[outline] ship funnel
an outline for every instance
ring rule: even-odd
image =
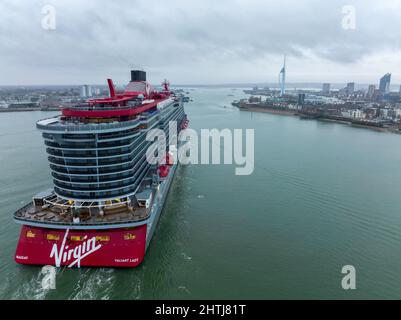
[[[131,81],[146,81],[146,72],[141,70],[131,70]]]

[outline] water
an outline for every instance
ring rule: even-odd
[[[249,176],[234,176],[234,166],[198,165],[180,166],[162,216],[144,263],[137,269],[60,269],[57,274],[57,290],[41,290],[41,268],[14,264],[13,257],[20,227],[11,220],[12,212],[30,199],[33,194],[49,186],[51,182],[42,139],[34,126],[35,120],[52,115],[48,113],[0,113],[0,299],[106,299],[239,298],[243,299],[298,298],[400,298],[401,294],[401,169],[401,136],[338,124],[300,120],[294,117],[257,113],[240,112],[230,105],[231,100],[242,98],[241,90],[219,89],[197,89],[190,93],[194,100],[185,106],[193,128],[255,128],[255,172]],[[348,264],[355,266],[357,273],[357,290],[346,291],[341,288],[341,267]]]

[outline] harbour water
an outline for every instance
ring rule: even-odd
[[[401,135],[381,132],[334,123],[328,123],[272,114],[241,112],[230,105],[230,101],[244,97],[241,90],[198,88],[190,92],[194,101],[185,105],[191,128],[255,128],[255,170],[251,176],[235,176],[233,165],[192,165],[179,167],[159,224],[143,264],[137,269],[58,269],[56,290],[43,290],[41,284],[41,267],[16,265],[13,258],[20,227],[11,220],[13,211],[31,199],[33,194],[52,185],[42,139],[35,127],[35,121],[53,114],[37,112],[0,113],[0,298],[5,299],[210,299],[219,298],[258,299],[301,298],[306,299],[401,298]],[[356,290],[343,290],[341,286],[341,270],[343,265],[353,265],[356,269]]]

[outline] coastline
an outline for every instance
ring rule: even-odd
[[[324,117],[314,118],[309,120],[317,120],[319,121],[332,122],[352,126],[362,128],[370,129],[375,131],[384,132],[388,132],[397,134],[401,134],[401,131],[395,129],[390,127],[383,127],[353,123],[350,121],[333,119]],[[250,107],[245,108],[243,107],[237,107],[241,111],[254,112],[267,113],[286,116],[294,116],[298,117],[301,115],[297,111],[283,110],[270,109],[266,108]]]
[[[391,131],[391,128],[382,127],[378,127],[360,124],[357,124],[350,122],[338,120],[326,118],[318,118],[314,120],[317,120],[327,122],[332,122],[347,125],[360,128],[365,128],[370,129],[376,131],[382,132],[386,132],[401,133],[396,131]]]
[[[266,108],[250,107],[245,108],[241,107],[239,107],[237,108],[241,111],[255,112],[268,113],[280,115],[294,116],[298,116],[299,115],[298,112],[294,111],[286,110],[270,109]]]
[[[3,108],[5,109],[0,109],[0,113],[15,112],[23,112],[40,111],[59,111],[62,109],[58,108],[10,108]]]

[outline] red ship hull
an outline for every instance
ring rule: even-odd
[[[146,246],[146,238],[147,224],[132,228],[97,230],[70,230],[50,229],[26,226],[22,227],[20,236],[15,256],[15,261],[21,264],[78,267],[84,266],[91,267],[136,267],[142,262],[145,254]]]

